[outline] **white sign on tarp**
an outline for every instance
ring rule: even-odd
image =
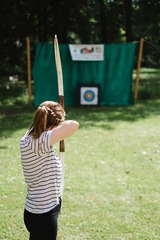
[[[103,61],[104,59],[104,45],[102,44],[86,44],[88,45],[82,44],[69,44],[70,53],[71,53],[72,60],[83,61]]]

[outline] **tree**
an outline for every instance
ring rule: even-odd
[[[145,60],[144,64],[148,63],[153,66],[158,66],[160,38],[158,34],[160,26],[160,13],[159,11],[160,1],[146,0],[62,0],[22,0],[16,1],[10,0],[6,0],[1,2],[0,15],[0,25],[1,29],[0,42],[0,74],[11,73],[16,71],[20,71],[24,72],[26,57],[26,47],[25,38],[29,35],[31,39],[32,49],[35,49],[37,41],[45,42],[52,41],[55,34],[58,34],[59,43],[115,43],[138,40],[142,37],[145,38],[145,46],[144,50]]]
[[[143,64],[146,66],[156,66],[158,67],[160,63],[159,57],[160,51],[160,38],[158,33],[160,32],[160,10],[159,12],[160,6],[160,2],[159,0],[155,1],[149,0],[136,0],[134,1],[133,22],[133,29],[134,39],[135,39],[139,40],[142,36],[145,40],[144,45],[144,51],[143,56],[144,54]]]
[[[124,0],[125,17],[125,29],[127,42],[130,42],[134,40],[132,34],[133,34],[132,31],[132,10],[133,12],[132,4],[132,0]]]

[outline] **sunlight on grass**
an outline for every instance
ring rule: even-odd
[[[160,135],[159,131],[160,127],[160,100],[141,102],[134,106],[125,108],[121,107],[81,108],[65,108],[69,118],[80,121],[80,129],[73,137],[65,141],[66,149],[65,158],[65,185],[62,212],[59,218],[59,235],[58,240],[117,240],[121,239],[128,240],[141,240],[159,239],[160,233],[159,223],[160,219],[159,205],[160,197],[159,189],[160,175]],[[28,240],[28,234],[23,223],[23,210],[25,199],[26,190],[20,162],[19,141],[29,125],[30,125],[34,108],[31,107],[15,105],[9,111],[2,108],[0,118],[0,189],[1,193],[0,198],[0,239],[5,240]],[[58,144],[55,145],[57,152],[58,150]]]

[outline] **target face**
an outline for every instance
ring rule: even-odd
[[[86,86],[80,88],[80,104],[83,105],[98,105],[98,89],[99,91],[98,87],[84,87]]]
[[[95,98],[95,92],[92,90],[88,90],[84,92],[84,96],[83,96],[85,100],[85,101],[92,102]]]

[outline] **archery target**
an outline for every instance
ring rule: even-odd
[[[99,103],[99,88],[96,86],[81,86],[80,89],[80,105],[98,105]]]

